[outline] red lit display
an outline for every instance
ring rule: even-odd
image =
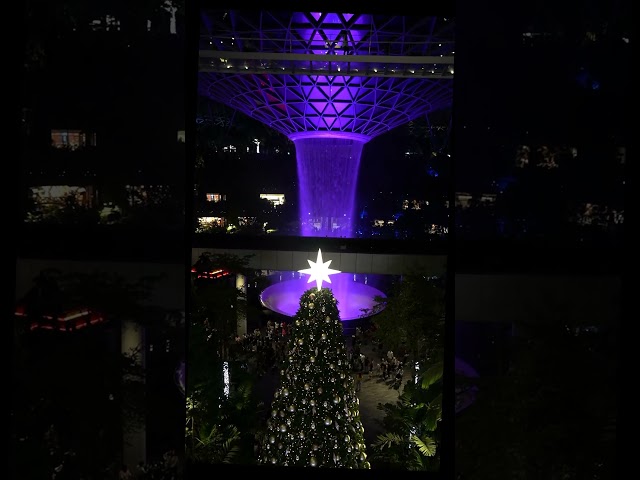
[[[192,267],[191,273],[195,274],[197,279],[211,279],[211,280],[229,276],[232,274],[224,269],[217,269],[209,271],[198,271],[197,267]]]
[[[40,330],[46,330],[68,332],[75,331],[93,325],[104,323],[106,320],[104,316],[87,308],[76,308],[67,310],[60,316],[42,315],[38,318],[29,319],[29,315],[26,312],[24,306],[20,305],[16,308],[15,315],[27,321],[31,331]]]

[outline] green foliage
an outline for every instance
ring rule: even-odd
[[[196,353],[202,342],[209,338],[214,339],[214,351],[219,352],[225,360],[229,358],[229,345],[235,336],[238,311],[238,297],[240,293],[232,278],[223,278],[215,281],[205,279],[195,280],[191,292],[191,322],[193,329],[189,344],[195,346],[194,355],[190,355],[190,366],[201,364],[200,353]],[[193,267],[200,272],[222,269],[234,273],[250,275],[251,271],[247,267],[250,256],[240,257],[229,254],[212,254],[206,251],[200,257]],[[206,328],[206,332],[200,331]]]
[[[413,434],[410,439],[418,448],[421,454],[426,457],[431,457],[435,455],[437,446],[436,442],[433,438],[429,437],[425,437],[424,440]]]
[[[215,425],[209,425],[199,429],[193,436],[193,442],[192,447],[188,453],[191,460],[195,462],[210,463],[232,463],[239,452],[239,448],[238,443],[240,435],[236,427],[234,426],[219,427]]]
[[[246,275],[250,275],[254,273],[248,266],[253,255],[246,255],[241,257],[233,254],[219,253],[203,252],[194,265],[198,271],[209,271],[220,268],[233,273]]]
[[[420,375],[417,384],[411,381],[406,384],[396,404],[381,404],[377,407],[386,413],[383,421],[386,431],[386,435],[381,435],[373,446],[373,458],[377,464],[391,468],[433,471],[439,469],[439,427],[442,416],[442,390],[444,335],[444,289],[426,275],[415,273],[403,277],[401,281],[394,284],[387,298],[377,298],[378,303],[374,309],[377,314],[373,318],[376,328],[376,336],[387,348],[397,352],[403,347],[413,356],[412,361],[423,367],[429,365]]]
[[[219,342],[223,358],[229,359],[232,340],[235,338],[237,319],[239,315],[246,317],[257,313],[255,308],[242,299],[243,293],[240,289],[236,288],[234,278],[227,278],[217,280],[195,279],[192,284],[191,297],[192,323],[197,326],[206,324],[209,329],[207,336],[215,336]],[[222,269],[233,274],[240,274],[261,284],[265,284],[266,278],[256,275],[256,271],[248,267],[252,255],[239,256],[231,254],[213,254],[205,251],[194,264],[194,268],[199,272],[212,271]],[[194,336],[193,341],[198,342],[201,340]],[[197,362],[196,357],[192,361]]]
[[[381,464],[390,468],[433,471],[439,468],[439,425],[442,418],[442,388],[443,362],[432,366],[419,378],[417,383],[409,382],[405,387],[396,404],[379,404],[378,408],[385,412],[383,423],[386,429],[386,434],[378,436],[377,440],[373,445],[373,459]]]
[[[356,395],[354,380],[350,373],[337,302],[329,288],[318,291],[314,288],[306,291],[301,297],[299,309],[295,317],[288,345],[288,356],[281,372],[281,383],[274,395],[261,454],[261,463],[283,466],[346,468],[371,468],[365,454],[364,429],[360,420],[359,401]]]
[[[189,458],[197,462],[216,463],[254,463],[254,443],[259,428],[263,407],[254,394],[255,376],[244,369],[242,357],[230,354],[236,330],[237,315],[244,303],[238,300],[239,292],[232,277],[216,280],[195,281],[192,290],[192,311],[190,319],[187,382],[189,394],[187,401],[186,453]],[[249,257],[242,258],[232,255],[214,255],[205,252],[195,265],[198,271],[210,271],[221,268],[231,272],[251,274],[246,267]],[[223,365],[227,363],[231,384],[225,385],[223,375]],[[227,386],[228,394],[224,393]]]
[[[228,396],[224,394],[225,387],[222,375],[223,361],[210,351],[210,359],[204,363],[202,356],[194,362],[197,373],[188,368],[190,394],[187,399],[186,450],[187,456],[194,461],[213,463],[227,462],[233,459],[234,463],[251,463],[255,461],[253,448],[256,436],[260,434],[260,419],[263,414],[264,408],[256,398],[254,391],[255,378],[244,370],[237,362],[230,362],[229,367],[231,381]],[[223,437],[230,442],[210,441],[205,449],[201,443],[204,438],[218,439],[210,434],[213,430],[224,433]],[[204,353],[199,348],[198,353]]]
[[[429,386],[437,382],[442,378],[443,374],[443,362],[438,362],[428,368],[422,376],[421,381],[421,385],[423,390],[427,390]]]
[[[192,322],[190,326],[189,337],[187,381],[190,396],[196,392],[200,392],[207,403],[209,398],[216,401],[222,390],[222,366],[220,358],[216,339],[202,322]]]
[[[411,274],[404,277],[393,285],[387,298],[377,298],[378,305],[374,308],[374,312],[380,312],[373,318],[376,328],[376,335],[387,348],[397,352],[402,345],[412,354],[414,359],[429,358],[434,361],[442,358],[444,343],[444,316],[445,310],[444,289],[424,274]]]

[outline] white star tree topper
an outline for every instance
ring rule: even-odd
[[[340,273],[341,271],[329,268],[332,260],[328,260],[327,262],[323,262],[321,251],[319,248],[316,263],[308,259],[308,261],[310,268],[297,271],[301,273],[307,274],[311,275],[307,282],[309,283],[315,280],[316,282],[318,291],[321,291],[322,283],[324,281],[331,283],[329,275]]]

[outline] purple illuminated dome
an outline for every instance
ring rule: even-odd
[[[331,283],[323,283],[322,288],[330,288],[336,298],[341,321],[347,321],[370,316],[372,313],[364,314],[363,309],[370,310],[376,305],[375,297],[386,297],[381,291],[371,286],[355,280],[353,274],[345,273],[331,274]],[[315,283],[308,283],[308,276],[304,275],[290,280],[285,280],[267,287],[260,295],[260,301],[267,308],[278,313],[291,317],[295,316],[299,308],[299,300],[303,293],[311,288],[315,288]]]
[[[430,112],[450,106],[453,74],[453,22],[434,17],[394,17],[360,14],[323,13],[225,12],[203,13],[203,32],[200,51],[200,94],[239,110],[284,134],[294,142],[296,150],[301,229],[302,236],[352,237],[356,189],[363,147],[372,138]]]

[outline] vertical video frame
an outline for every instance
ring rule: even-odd
[[[199,48],[192,267],[187,366],[186,460],[195,470],[233,465],[254,471],[321,468],[439,472],[442,447],[445,302],[448,230],[450,141],[455,23],[453,17],[328,12],[202,8],[198,13]]]

